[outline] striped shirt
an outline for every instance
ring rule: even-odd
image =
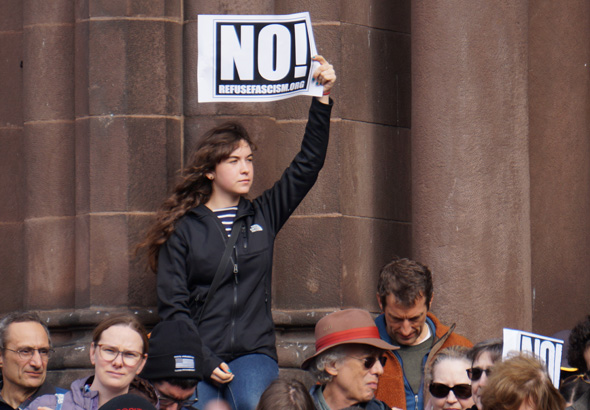
[[[231,231],[233,223],[235,219],[238,207],[234,205],[233,207],[229,207],[218,209],[213,210],[213,211],[219,219],[224,227],[225,230],[229,238],[231,235]]]

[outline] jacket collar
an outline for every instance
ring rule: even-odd
[[[254,208],[252,202],[248,200],[241,196],[238,206],[238,210],[236,214],[236,220],[246,215],[254,215]],[[202,217],[214,215],[213,211],[203,204],[200,205],[190,210],[189,213],[194,213],[197,217],[202,218]]]
[[[394,341],[389,335],[387,331],[384,314],[380,314],[375,320],[375,323],[379,331],[380,338],[390,344],[396,346],[400,345]],[[432,318],[435,317],[428,311],[425,323],[430,329],[432,336],[433,334],[433,339],[436,339],[436,327],[435,323]]]
[[[435,340],[429,354],[426,362],[426,366],[430,365],[434,359],[434,357],[442,347],[447,340],[454,331],[457,323],[453,323],[448,330],[448,331],[441,336],[437,338],[436,333],[435,333]],[[433,318],[437,320],[439,319]],[[434,322],[433,325],[434,327]]]

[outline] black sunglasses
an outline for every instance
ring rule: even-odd
[[[429,390],[433,397],[440,398],[446,398],[451,390],[457,399],[467,399],[472,396],[471,385],[467,384],[460,384],[450,387],[444,384],[438,383],[431,383],[429,389]]]
[[[478,381],[481,377],[484,372],[488,378],[489,377],[491,373],[491,368],[486,369],[482,369],[477,367],[472,367],[474,368],[467,369],[467,374],[470,380],[473,381]]]
[[[364,358],[360,358],[353,356],[348,356],[348,357],[363,361],[364,368],[368,370],[372,368],[379,359],[380,364],[384,367],[387,361],[387,356],[383,355],[378,357],[373,356],[369,356]]]

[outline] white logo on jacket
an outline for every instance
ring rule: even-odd
[[[250,227],[251,234],[252,233],[263,231],[263,229],[259,224],[255,224]]]

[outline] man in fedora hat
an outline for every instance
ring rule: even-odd
[[[313,387],[311,393],[318,410],[335,410],[355,406],[369,410],[377,410],[390,409],[384,402],[374,399],[375,394],[385,361],[384,351],[397,348],[380,339],[378,330],[369,312],[359,309],[349,309],[332,313],[321,319],[315,327],[316,353],[302,363],[302,368],[311,372],[317,379],[320,384]]]

